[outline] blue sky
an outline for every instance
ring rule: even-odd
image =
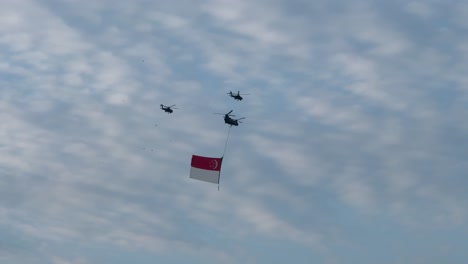
[[[307,263],[336,264],[465,263],[467,257],[468,213],[467,177],[468,55],[468,4],[462,1],[276,0],[125,1],[121,0],[3,0],[0,15],[0,262],[30,264],[169,263]],[[228,128],[218,114],[231,110],[245,121],[232,129],[223,163],[220,190],[213,184],[189,179],[191,155],[222,156]],[[242,102],[235,101],[226,94],[230,90],[248,94]],[[172,116],[159,109],[159,104],[178,105]]]

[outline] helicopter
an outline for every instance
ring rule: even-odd
[[[226,93],[228,94],[236,100],[241,101],[243,98],[240,94],[239,90],[237,94],[237,95],[232,93],[232,91],[228,92],[230,93]],[[244,95],[250,95],[248,94],[241,94]]]
[[[216,113],[213,114],[217,114],[224,115],[224,121],[225,123],[230,125],[231,126],[238,126],[240,122],[241,124],[242,122],[238,120],[241,120],[246,118],[244,117],[238,119],[234,119],[230,117],[232,116],[236,116],[229,114],[234,110],[232,110],[227,113],[228,114]]]
[[[175,109],[179,109],[174,107],[176,105],[169,106],[165,106],[162,104],[160,105],[162,110],[163,110],[167,113],[172,113],[173,111],[171,108]]]

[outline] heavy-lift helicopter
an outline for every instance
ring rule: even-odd
[[[234,110],[232,110],[227,113],[228,114],[216,113],[213,114],[217,114],[224,115],[224,122],[229,125],[232,126],[238,126],[240,122],[241,124],[242,122],[238,120],[241,120],[246,118],[244,117],[238,119],[234,119],[230,117],[232,116],[236,116],[229,114]]]
[[[237,95],[232,93],[232,91],[228,92],[230,93],[226,93],[228,94],[236,100],[241,101],[243,98],[240,93],[239,90],[237,94]],[[250,95],[248,94],[241,94],[244,95]]]
[[[160,105],[162,110],[163,110],[167,113],[171,113],[174,111],[171,109],[179,109],[174,107],[176,105],[169,106],[165,106],[162,104]]]

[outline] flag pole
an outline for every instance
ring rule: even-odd
[[[229,128],[228,133],[225,144],[222,156],[221,158],[224,159],[224,157],[226,150],[229,137],[232,126],[232,124]],[[220,176],[219,178],[218,183],[218,191],[219,193],[220,183],[219,185],[220,180]]]
[[[222,157],[224,157],[226,151],[228,140],[230,133],[230,131],[232,127],[232,124],[229,128],[228,133],[225,144]]]

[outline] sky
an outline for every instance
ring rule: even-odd
[[[468,2],[455,0],[396,1],[346,0],[209,0],[190,1],[152,0],[1,0],[0,19],[0,263],[25,264],[219,263],[420,264],[466,264],[468,237],[468,122]],[[223,157],[220,185],[189,179],[191,155]],[[246,117],[239,126],[230,128],[219,114],[232,110],[236,117]],[[227,96],[228,91],[247,93],[241,102]],[[166,114],[158,105],[177,105],[173,114]]]

